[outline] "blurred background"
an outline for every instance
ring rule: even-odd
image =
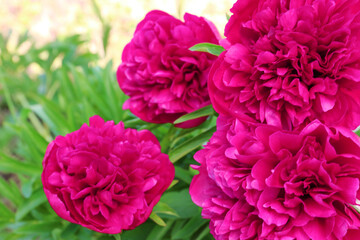
[[[100,54],[105,62],[111,59],[114,60],[115,65],[120,62],[121,53],[124,46],[131,38],[137,23],[142,20],[147,12],[154,9],[159,9],[181,19],[185,12],[205,17],[214,22],[221,34],[227,21],[226,15],[234,2],[234,0],[224,0],[220,1],[212,0],[200,0],[196,1],[192,0],[97,0],[96,2],[92,0],[0,0],[0,33],[7,34],[11,29],[12,33],[12,38],[16,38],[21,34],[28,30],[30,36],[34,39],[39,46],[56,39],[75,34],[80,34],[88,39],[88,47],[91,52]],[[103,40],[104,25],[108,26],[109,36],[107,42],[107,54],[105,54],[102,44]],[[26,51],[25,45],[22,50]]]

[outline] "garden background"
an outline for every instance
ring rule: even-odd
[[[115,78],[115,71],[121,60],[122,49],[131,39],[137,23],[152,9],[160,9],[180,18],[187,12],[211,19],[222,33],[227,20],[226,15],[234,1],[226,0],[220,2],[213,0],[192,1],[188,0],[103,0],[99,1],[85,0],[0,0],[0,100],[0,239],[8,240],[13,239],[120,239],[120,235],[113,236],[97,233],[60,219],[52,210],[43,192],[41,181],[42,161],[47,145],[56,135],[64,135],[79,128],[83,123],[87,123],[90,116],[99,115],[106,120],[124,121],[126,127],[152,130],[160,141],[164,152],[169,153],[171,161],[175,163],[176,173],[172,188],[164,196],[155,209],[151,219],[133,231],[128,231],[121,235],[122,239],[165,239],[213,239],[208,230],[208,222],[200,217],[200,209],[192,203],[188,194],[188,186],[195,172],[188,167],[193,162],[192,155],[211,135],[215,128],[215,117],[211,117],[194,131],[174,128],[171,124],[156,125],[143,122],[127,111],[122,111],[122,105],[126,98],[119,88]]]

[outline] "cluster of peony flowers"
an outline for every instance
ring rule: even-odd
[[[202,208],[202,216],[210,220],[210,231],[217,240],[256,239],[295,239],[299,240],[318,239],[340,239],[351,240],[360,239],[360,214],[353,208],[360,196],[360,139],[353,131],[360,123],[360,15],[360,1],[340,0],[238,0],[231,10],[233,14],[224,30],[226,38],[220,41],[225,50],[214,63],[210,71],[208,84],[211,101],[215,109],[220,115],[217,122],[217,130],[204,149],[198,151],[194,157],[201,166],[194,166],[200,173],[193,178],[190,188],[190,194],[194,202]]]
[[[211,104],[219,115],[217,122],[217,130],[204,148],[193,156],[199,164],[192,167],[200,172],[191,181],[190,194],[193,202],[202,208],[202,216],[210,221],[210,233],[218,240],[257,239],[301,240],[316,239],[333,240],[337,239],[352,240],[360,239],[360,215],[354,208],[360,198],[360,139],[353,131],[360,123],[360,0],[238,0],[231,9],[232,15],[225,29],[225,39],[220,40],[220,35],[212,23],[204,18],[185,13],[183,22],[161,11],[150,11],[138,25],[131,41],[125,48],[116,76],[121,90],[130,97],[123,106],[142,120],[153,123],[172,123],[181,116]],[[60,217],[96,231],[111,234],[134,228],[146,221],[155,205],[174,178],[174,168],[154,135],[146,130],[125,129],[122,123],[106,122],[95,115],[88,125],[84,124],[79,130],[64,136],[58,136],[48,147],[43,163],[44,169],[42,177],[45,193],[53,209]],[[190,47],[203,42],[221,44],[225,51],[218,57],[205,52],[189,51]],[[174,125],[181,128],[195,127],[205,121],[206,116]]]
[[[174,178],[175,170],[167,154],[162,153],[160,144],[154,135],[147,130],[125,129],[123,123],[115,125],[113,121],[105,122],[100,116],[95,116],[90,119],[90,126],[84,124],[80,129],[65,136],[59,136],[49,144],[44,158],[42,179],[44,190],[50,204],[56,213],[64,219],[102,233],[115,234],[125,230],[133,229],[146,221],[163,193],[169,186]],[[145,121],[155,123],[171,123],[181,116],[210,104],[207,86],[208,74],[216,56],[203,52],[193,52],[188,49],[199,42],[219,43],[220,36],[214,25],[204,18],[185,13],[183,22],[162,11],[151,11],[146,15],[145,19],[138,24],[132,40],[123,51],[122,62],[117,71],[118,84],[124,92],[130,96],[123,107]],[[205,121],[206,116],[175,125],[182,128],[194,127]]]

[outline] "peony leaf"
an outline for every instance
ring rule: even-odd
[[[173,209],[167,204],[161,201],[157,203],[153,210],[153,213],[158,214],[162,214],[172,216],[178,218],[179,216],[174,209]]]
[[[200,215],[199,212],[199,208],[193,203],[189,194],[189,189],[187,188],[177,192],[168,192],[163,195],[161,199],[161,202],[166,203],[171,209],[175,210],[175,211],[179,217],[180,218],[190,218],[196,215]]]
[[[187,154],[194,150],[198,147],[202,146],[205,142],[207,142],[215,131],[217,127],[213,127],[195,137],[183,143],[176,148],[170,151],[169,156],[172,163],[176,162],[177,161]]]
[[[352,205],[350,204],[351,207],[359,213],[360,213],[360,206],[356,205]]]
[[[222,46],[210,43],[200,43],[195,45],[188,49],[192,51],[206,52],[216,56],[218,56],[225,50]]]
[[[204,107],[187,114],[182,116],[176,120],[175,119],[174,124],[176,124],[184,122],[190,120],[195,119],[206,116],[213,115],[215,112],[212,105],[209,105]]]
[[[226,17],[227,21],[229,21],[231,16],[230,15],[229,13],[226,13]]]
[[[175,177],[183,181],[188,184],[190,184],[193,176],[190,172],[180,167],[176,166],[175,167]]]
[[[163,219],[158,216],[155,212],[152,212],[149,218],[153,221],[160,226],[165,227],[166,225],[166,224]]]
[[[199,214],[198,214],[193,217],[178,231],[172,235],[172,239],[188,239],[199,229],[208,222],[208,220],[201,218],[203,217]]]
[[[195,240],[209,239],[210,236],[210,239],[212,235],[210,234],[210,230],[208,226],[206,225],[201,232],[200,232]]]
[[[69,223],[63,230],[61,234],[61,237],[64,239],[71,239],[71,238],[78,230],[81,226],[77,224]]]
[[[360,200],[358,199],[356,199],[356,205],[349,204],[351,205],[350,206],[354,209],[359,213],[360,213]]]
[[[179,181],[180,180],[173,180],[171,184],[170,185],[167,190],[171,189],[172,187],[176,185]]]
[[[164,239],[164,237],[169,230],[171,230],[171,226],[173,225],[174,221],[175,220],[168,220],[165,227],[160,226],[158,225],[152,228],[151,232],[148,235],[146,239],[147,240],[160,240]]]

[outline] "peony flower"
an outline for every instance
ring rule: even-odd
[[[347,130],[330,128],[316,120],[310,123],[300,132],[286,131],[273,126],[262,124],[251,125],[221,115],[218,119],[218,129],[203,150],[196,152],[195,159],[202,165],[194,167],[200,172],[193,178],[190,188],[190,193],[193,200],[197,205],[203,208],[202,213],[204,218],[210,219],[210,229],[216,240],[255,239],[294,239],[301,240],[314,239],[329,240],[342,239],[351,240],[360,239],[360,216],[351,205],[355,205],[360,196],[359,186],[360,170],[360,141],[358,136]]]
[[[226,49],[212,67],[209,77],[209,93],[215,110],[221,114],[232,115],[247,121],[254,122],[258,121],[288,129],[304,126],[316,118],[329,125],[345,127],[355,129],[360,123],[360,0],[311,0],[307,1],[299,0],[238,0],[231,10],[233,14],[226,26],[225,33],[226,39],[221,42]]]
[[[155,123],[171,123],[181,116],[210,104],[207,86],[208,73],[211,66],[216,57],[207,53],[190,51],[189,48],[198,43],[205,42],[218,43],[220,36],[214,25],[204,18],[188,14],[184,15],[185,23],[161,11],[150,11],[138,25],[130,43],[126,45],[122,55],[122,63],[117,70],[117,79],[120,87],[124,93],[130,96],[123,107],[145,121]],[[201,118],[179,124],[178,127],[186,128],[196,126],[203,122],[206,118]]]
[[[147,130],[124,129],[123,123],[116,124],[112,121],[106,122],[97,115],[90,119],[90,126],[84,124],[80,129],[65,136],[58,136],[48,147],[43,162],[42,180],[45,193],[51,206],[58,215],[64,219],[102,233],[114,234],[119,233],[124,229],[132,229],[143,223],[149,216],[154,206],[159,200],[163,192],[168,188],[174,177],[174,168],[166,154],[161,153],[159,143],[155,136]]]

